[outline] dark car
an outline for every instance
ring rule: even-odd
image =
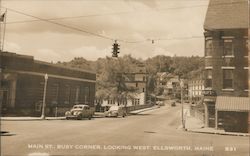
[[[171,103],[172,108],[173,107],[177,106],[176,105],[176,104],[173,100]]]

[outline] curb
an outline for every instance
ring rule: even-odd
[[[46,119],[38,118],[18,118],[20,119],[16,118],[13,119],[9,118],[4,118],[6,119],[2,118],[1,117],[0,121],[32,121],[47,120],[63,120],[66,118],[44,118]]]
[[[133,111],[128,113],[128,114],[133,115],[135,115],[146,111],[153,110],[161,107],[157,107],[153,106],[154,107],[150,107],[146,109],[142,110],[135,110],[139,112],[134,112],[133,114]]]
[[[247,134],[243,133],[236,133],[222,132],[211,132],[199,131],[191,130],[187,129],[186,131],[194,133],[198,133],[209,134],[224,135],[237,136],[249,137],[250,135],[250,133],[245,133]]]

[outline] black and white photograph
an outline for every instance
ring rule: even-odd
[[[250,156],[250,151],[250,34],[250,0],[244,0],[0,0],[0,156],[7,156]]]

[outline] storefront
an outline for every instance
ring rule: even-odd
[[[245,133],[250,132],[250,98],[248,97],[234,97],[218,96],[216,100],[215,114],[216,118],[216,123],[215,121],[216,128],[220,129],[224,129],[225,131],[236,132],[241,132]]]

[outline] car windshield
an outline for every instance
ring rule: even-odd
[[[114,110],[118,110],[120,108],[117,106],[112,106],[108,109],[111,111]]]
[[[73,109],[83,109],[83,106],[74,106]]]

